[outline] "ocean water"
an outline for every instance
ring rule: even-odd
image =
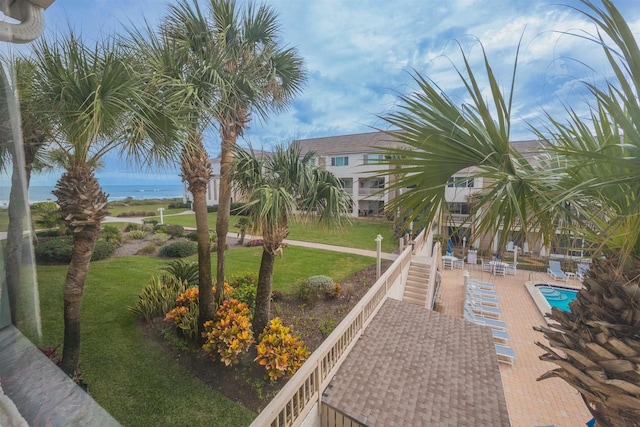
[[[124,199],[128,197],[138,200],[145,199],[158,199],[179,198],[183,198],[183,185],[179,184],[175,185],[155,185],[157,184],[145,185],[103,185],[103,191],[108,194],[109,201],[115,201]],[[52,193],[54,186],[34,186],[29,188],[29,203],[33,203],[50,200],[55,201],[55,197]],[[10,187],[4,186],[0,186],[0,207],[7,207],[10,193]]]

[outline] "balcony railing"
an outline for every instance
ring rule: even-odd
[[[394,262],[335,329],[264,409],[252,423],[251,427],[286,427],[300,424],[307,416],[316,404],[320,404],[322,393],[364,330],[386,298],[389,290],[396,281],[401,279],[403,270],[409,266],[412,248],[408,247]],[[420,237],[420,241],[424,241],[424,237]]]

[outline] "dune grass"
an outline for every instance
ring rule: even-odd
[[[132,426],[164,425],[181,426],[213,425],[218,426],[243,426],[251,422],[255,414],[211,389],[178,364],[155,342],[145,337],[133,314],[125,308],[134,304],[139,292],[152,276],[161,274],[160,268],[170,261],[141,256],[127,256],[92,263],[83,300],[81,369],[92,396],[123,425]],[[375,262],[373,258],[295,247],[285,250],[283,259],[277,259],[274,274],[274,288],[290,294],[296,280],[314,274],[326,274],[338,281]],[[67,266],[37,266],[43,326],[42,346],[56,346],[62,342],[63,328],[62,292]],[[228,274],[258,271],[261,253],[261,247],[231,249],[227,254]]]

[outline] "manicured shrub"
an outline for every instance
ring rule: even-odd
[[[197,262],[191,261],[180,260],[176,260],[171,262],[165,267],[161,270],[168,272],[172,277],[182,282],[187,282],[189,286],[193,286],[198,284],[199,279],[199,275],[198,266]]]
[[[100,233],[100,237],[106,241],[118,245],[120,245],[122,241],[122,233],[118,227],[114,225],[103,225],[103,229]]]
[[[180,240],[173,243],[168,244],[160,249],[160,255],[165,257],[180,258],[189,256],[194,255],[197,251],[197,243],[192,241],[184,240]]]
[[[155,234],[151,235],[149,240],[151,241],[156,245],[162,245],[166,243],[172,237],[167,234],[162,233],[160,234]]]
[[[154,225],[150,223],[143,223],[140,228],[140,229],[146,233],[150,233],[153,232]]]
[[[188,233],[184,235],[184,237],[191,241],[197,241],[197,233],[196,231],[192,231]]]
[[[90,261],[97,261],[109,258],[114,254],[117,245],[111,242],[101,241],[97,241]]]
[[[207,212],[210,213],[214,213],[218,211],[218,205],[214,205],[212,206],[207,206]]]
[[[168,209],[190,209],[191,207],[191,203],[189,202],[184,203],[181,201],[175,201],[168,204]]]
[[[132,230],[127,233],[127,236],[131,239],[140,240],[145,238],[146,234],[144,231],[140,230]]]
[[[235,299],[225,301],[216,313],[214,319],[205,323],[203,337],[206,341],[202,348],[215,359],[217,353],[220,360],[228,366],[236,365],[239,362],[238,357],[243,353],[247,352],[254,341],[254,337],[251,327],[249,307],[244,303]]]
[[[46,238],[38,239],[34,249],[35,256],[38,263],[69,263],[71,259],[73,240],[71,236],[62,236],[64,237]],[[113,255],[116,246],[111,243],[103,241],[98,241],[95,246],[91,261],[96,261],[108,258]]]
[[[140,224],[131,223],[127,223],[123,230],[124,232],[128,232],[141,229],[142,225]]]
[[[256,347],[258,356],[254,359],[260,365],[264,367],[270,380],[276,380],[282,378],[291,378],[308,357],[310,353],[302,340],[294,336],[290,332],[290,328],[283,325],[280,319],[277,317],[271,320],[259,338],[259,342]]]
[[[155,216],[157,212],[151,211],[136,210],[132,210],[130,211],[124,211],[117,214],[117,217],[142,217]]]
[[[143,224],[149,224],[153,226],[154,226],[159,223],[159,220],[155,219],[156,218],[152,218],[150,219],[144,219],[142,220]]]
[[[136,253],[136,255],[144,255],[149,256],[155,254],[156,251],[158,247],[155,243],[150,243],[139,249]]]
[[[153,318],[165,315],[170,310],[175,307],[177,298],[185,291],[187,286],[186,282],[179,280],[172,276],[163,276],[159,277],[152,277],[149,282],[143,289],[139,295],[135,306],[127,308],[138,317],[148,321]]]
[[[165,233],[173,237],[182,237],[184,234],[184,227],[180,225],[170,224],[171,225],[166,225]]]
[[[339,284],[337,290],[333,279],[327,276],[321,275],[315,275],[310,277],[305,281],[300,281],[296,286],[296,293],[299,298],[304,301],[313,302],[321,298],[332,298],[340,294]]]
[[[167,227],[167,225],[165,224],[155,224],[153,227],[153,232],[156,233],[166,233]]]

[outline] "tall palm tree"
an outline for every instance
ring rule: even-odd
[[[145,32],[135,29],[130,31],[128,45],[139,60],[139,72],[147,78],[149,89],[155,91],[166,105],[175,105],[173,116],[184,125],[184,131],[178,141],[183,146],[179,158],[182,177],[193,197],[193,209],[195,213],[198,248],[199,291],[199,329],[203,329],[204,323],[214,317],[215,307],[212,289],[212,273],[206,190],[212,175],[212,170],[203,139],[203,132],[211,125],[214,109],[220,98],[221,88],[227,83],[222,80],[220,71],[222,67],[220,46],[209,26],[207,17],[196,3],[184,0],[169,6],[169,11],[157,32],[148,26]]]
[[[256,6],[250,3],[241,9],[234,0],[209,0],[209,16],[205,20],[194,1],[194,7],[190,8],[185,1],[175,10],[174,17],[167,27],[173,39],[185,45],[205,37],[212,37],[214,45],[220,55],[222,63],[218,70],[224,83],[220,88],[219,97],[212,111],[213,117],[218,124],[221,137],[221,164],[218,214],[216,223],[217,245],[217,255],[216,296],[221,304],[225,272],[225,256],[226,238],[229,228],[231,193],[231,176],[233,153],[237,138],[242,137],[250,122],[252,112],[266,120],[271,112],[283,111],[300,90],[305,79],[302,60],[295,49],[283,47],[278,39],[280,30],[277,20],[277,13],[270,7],[264,4]],[[209,55],[207,50],[194,51],[194,55]]]
[[[298,144],[293,144],[287,148],[278,145],[273,153],[256,156],[253,150],[235,149],[236,164],[233,182],[248,201],[245,209],[253,224],[254,229],[263,235],[263,250],[259,273],[255,312],[253,323],[256,333],[261,332],[270,320],[270,304],[273,272],[276,255],[289,231],[288,225],[291,218],[314,219],[325,225],[340,226],[346,221],[350,197],[344,190],[339,180],[331,173],[316,167],[313,161],[315,154],[310,152],[303,155]]]
[[[14,84],[18,97],[21,137],[17,136],[19,132],[4,124],[10,121],[9,116],[3,116],[2,121],[2,143],[10,154],[13,168],[12,175],[12,183],[8,210],[9,218],[5,256],[6,277],[12,322],[17,326],[19,322],[19,308],[21,281],[23,230],[24,219],[27,215],[28,195],[27,191],[33,169],[42,148],[51,140],[53,131],[49,122],[38,106],[38,101],[34,95],[34,76],[35,66],[32,60],[28,58],[16,58],[11,61],[11,72],[14,77]],[[2,79],[7,87],[3,88],[3,96],[10,89],[9,82],[2,69]],[[14,108],[9,99],[2,103],[2,108]],[[13,139],[19,138],[19,142]],[[26,184],[24,188],[22,182]]]
[[[121,49],[112,42],[98,42],[91,48],[71,32],[52,41],[44,39],[35,44],[35,87],[41,108],[45,108],[52,126],[56,129],[55,142],[59,148],[65,169],[53,192],[57,199],[61,216],[73,237],[72,255],[64,286],[64,339],[62,368],[70,377],[76,373],[80,350],[80,316],[82,299],[90,261],[102,222],[107,212],[107,198],[94,174],[105,154],[114,151],[132,161],[144,164],[160,162],[172,153],[171,144],[174,139],[167,122],[152,121],[140,112],[151,110],[147,106],[155,103],[132,70],[133,58],[127,58]]]
[[[392,165],[403,165],[405,174],[395,185],[406,186],[417,184],[418,188],[399,197],[393,204],[414,215],[423,210],[430,221],[440,213],[448,178],[464,168],[475,167],[478,171],[475,176],[492,179],[487,192],[481,194],[473,213],[482,212],[476,226],[480,232],[494,233],[501,228],[540,232],[548,244],[558,231],[582,235],[598,249],[589,274],[569,313],[554,308],[550,317],[560,326],[538,328],[550,342],[549,346],[538,343],[546,352],[541,358],[559,366],[540,378],[559,377],[579,391],[600,426],[640,426],[640,176],[640,50],[628,25],[610,0],[603,0],[603,9],[585,0],[583,14],[596,23],[599,33],[592,39],[603,49],[615,76],[602,88],[588,83],[587,88],[593,96],[590,116],[585,119],[569,107],[567,121],[549,117],[548,127],[537,132],[544,143],[540,149],[549,159],[540,167],[531,164],[509,145],[509,131],[511,96],[503,97],[485,55],[485,70],[492,102],[489,106],[466,58],[464,72],[457,70],[472,102],[461,107],[452,101],[432,82],[417,75],[419,92],[401,98],[400,110],[388,116],[386,121],[404,131],[396,135],[411,149],[403,151],[404,158],[390,161]],[[502,233],[500,245],[509,237]]]

